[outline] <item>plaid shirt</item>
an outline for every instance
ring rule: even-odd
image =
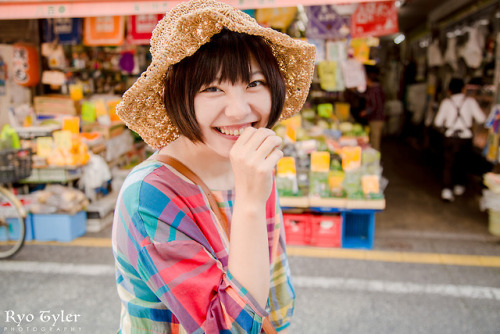
[[[162,163],[149,159],[137,166],[126,179],[118,197],[115,211],[112,236],[112,245],[115,258],[118,293],[122,303],[120,333],[261,333],[262,318],[269,315],[272,323],[278,331],[287,327],[293,312],[295,295],[292,285],[286,253],[281,211],[275,188],[267,202],[266,213],[269,241],[271,272],[271,286],[267,308],[263,309],[228,270],[229,242],[223,229],[209,208],[208,201],[198,186],[181,178]],[[213,191],[223,214],[231,221],[234,198],[234,191]]]

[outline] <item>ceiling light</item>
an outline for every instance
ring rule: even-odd
[[[397,44],[399,44],[405,40],[405,35],[403,34],[398,34],[394,39],[394,43]]]

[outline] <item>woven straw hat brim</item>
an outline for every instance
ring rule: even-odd
[[[204,44],[210,41],[211,37],[221,31],[224,27],[232,31],[260,36],[269,42],[285,81],[286,91],[286,99],[280,120],[288,118],[299,111],[307,98],[314,70],[315,47],[308,43],[293,38],[269,28],[262,27],[253,18],[241,11],[231,6],[211,0],[197,0],[180,4],[167,13],[165,17],[157,24],[151,39],[151,47],[152,61],[147,69],[124,95],[122,101],[117,107],[117,114],[130,129],[138,133],[151,147],[158,149],[163,147],[178,137],[180,133],[167,116],[163,100],[163,83],[165,74],[170,66],[193,54]]]

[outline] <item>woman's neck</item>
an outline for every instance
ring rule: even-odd
[[[164,154],[174,157],[185,165],[201,178],[211,190],[226,190],[234,188],[234,182],[232,168],[229,158],[222,157],[212,150],[201,143],[194,143],[184,137],[181,137],[160,150],[159,154]]]

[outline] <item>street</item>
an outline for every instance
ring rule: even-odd
[[[387,250],[375,251],[289,247],[291,269],[293,273],[297,297],[295,313],[289,333],[500,333],[500,256],[479,256],[479,254],[500,254],[500,244],[497,239],[485,237],[479,241],[472,235],[468,240],[453,238],[438,241],[442,248],[447,243],[451,249],[458,244],[476,247],[476,255],[405,252]],[[103,237],[109,229],[95,237],[87,236],[69,244],[28,244],[15,259],[0,262],[1,297],[0,302],[0,333],[38,332],[95,333],[115,333],[118,327],[120,307],[114,281],[113,259],[108,238]],[[412,237],[411,242],[402,235],[394,236],[388,233],[376,239],[382,247],[412,243],[432,242],[432,236]]]

